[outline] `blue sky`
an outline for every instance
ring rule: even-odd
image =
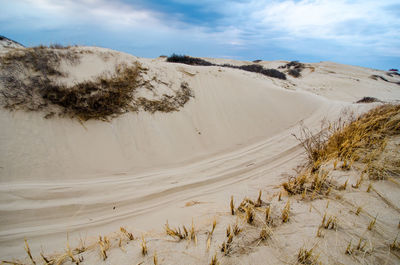
[[[261,59],[266,60],[298,60],[305,62],[331,61],[380,69],[400,68],[400,0],[394,0],[217,0],[42,0],[0,0],[0,34],[29,46],[54,43],[69,44],[94,45],[124,51],[140,57],[154,57],[175,53],[201,57],[213,57],[249,60]]]

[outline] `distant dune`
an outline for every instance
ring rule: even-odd
[[[2,106],[0,113],[0,190],[0,258],[9,261],[16,257],[21,263],[31,263],[24,249],[24,237],[28,241],[35,260],[39,263],[41,250],[49,256],[66,250],[67,234],[71,249],[79,248],[79,237],[90,247],[79,253],[76,249],[71,252],[76,259],[83,257],[81,264],[154,264],[156,259],[159,264],[209,264],[214,253],[222,264],[284,264],[296,261],[298,245],[314,248],[325,265],[337,262],[329,253],[329,248],[345,248],[334,252],[342,264],[377,263],[386,261],[379,242],[392,240],[393,234],[377,238],[378,254],[364,252],[372,258],[349,257],[344,253],[349,240],[340,233],[338,244],[329,230],[312,245],[307,245],[309,234],[317,233],[306,224],[318,224],[325,211],[339,218],[341,206],[345,212],[351,208],[343,201],[332,201],[329,212],[326,198],[289,207],[296,212],[291,221],[279,227],[269,241],[252,241],[248,239],[259,235],[263,220],[249,227],[239,218],[237,222],[249,238],[235,239],[235,250],[230,254],[220,252],[228,224],[234,224],[236,219],[229,216],[229,199],[234,195],[236,208],[244,197],[251,196],[257,198],[258,191],[262,190],[263,212],[267,202],[276,202],[271,209],[278,216],[291,195],[283,192],[283,201],[277,201],[281,185],[305,159],[303,148],[292,134],[299,135],[302,124],[316,133],[321,127],[321,119],[336,121],[345,112],[357,115],[383,103],[400,103],[400,77],[382,71],[330,62],[302,63],[301,69],[287,61],[260,61],[256,63],[223,59],[201,58],[216,65],[205,66],[166,62],[166,58],[146,59],[99,47],[52,47],[26,48],[6,38],[0,37],[0,102]],[[163,227],[167,221],[172,228],[185,223],[188,230],[194,221],[197,238],[176,243],[167,237]],[[371,211],[371,217],[383,222],[375,231],[381,235],[398,230],[383,227],[399,221],[397,203],[384,219],[380,211]],[[346,230],[353,245],[365,240],[368,249],[374,246],[374,234],[355,234]],[[248,70],[260,68],[278,70],[286,75],[286,81]],[[357,222],[352,216],[338,222],[338,230]],[[377,98],[379,103],[354,103],[364,97]],[[146,241],[149,255],[142,257],[142,235]],[[373,206],[375,198],[358,204],[364,209]],[[59,264],[77,264],[67,254]],[[209,236],[214,218],[218,221],[214,236]],[[391,189],[390,201],[394,202],[399,190]],[[120,226],[134,233],[132,241]],[[395,264],[397,258],[390,256],[387,264]],[[240,67],[255,64],[262,67]],[[355,168],[348,177],[356,176]]]

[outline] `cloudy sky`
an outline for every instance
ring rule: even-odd
[[[56,0],[0,0],[0,34],[15,40],[27,46],[52,43],[93,45],[115,49],[143,57],[154,57],[175,53],[201,57],[217,57],[250,60],[260,59],[269,60],[299,60],[305,62],[331,61],[380,69],[400,68],[400,0],[225,0]]]

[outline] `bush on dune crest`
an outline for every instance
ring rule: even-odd
[[[212,66],[215,64],[212,64],[212,63],[202,59],[188,56],[184,55],[180,55],[174,54],[173,55],[167,58],[167,62],[178,63],[182,63],[190,65],[208,66]]]
[[[288,69],[287,73],[292,76],[296,78],[301,77],[301,73],[305,66],[304,64],[299,62],[300,61],[292,61],[284,65],[278,67],[278,69]]]
[[[238,66],[227,64],[223,64],[222,67],[226,67],[231,68],[243,70],[245,71],[259,73],[267,76],[284,80],[286,80],[286,75],[283,73],[275,69],[265,69],[263,66],[255,64],[249,65],[244,65]]]
[[[225,67],[243,70],[245,71],[259,73],[267,76],[284,80],[286,80],[286,75],[283,73],[275,69],[266,69],[262,66],[257,64],[236,66],[229,64],[214,64],[212,63],[199,58],[192,57],[184,55],[179,55],[173,54],[173,55],[167,58],[167,62],[177,63],[181,63],[190,65],[205,66],[216,66]],[[261,62],[261,59],[256,61]]]

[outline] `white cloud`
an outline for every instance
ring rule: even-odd
[[[233,3],[225,9],[224,23],[234,23],[242,33],[246,33],[239,36],[243,42],[254,43],[270,43],[274,41],[280,42],[282,46],[292,50],[296,49],[293,41],[312,40],[330,41],[338,46],[358,47],[370,50],[383,55],[400,56],[400,16],[391,9],[395,8],[400,9],[400,3],[396,0],[386,0],[382,1],[370,0],[281,0],[250,0]],[[286,38],[291,41],[278,41],[282,38]]]
[[[85,26],[105,29],[114,32],[123,32],[127,34],[134,32],[138,33],[140,32],[146,36],[154,35],[165,36],[169,36],[173,38],[184,38],[192,41],[196,40],[209,41],[219,44],[228,44],[234,46],[240,45],[242,42],[240,38],[240,30],[232,26],[207,28],[203,26],[189,24],[179,20],[179,16],[173,17],[167,14],[148,9],[139,8],[132,4],[126,4],[119,1],[95,0],[23,0],[10,4],[4,4],[9,6],[14,5],[14,9],[18,9],[20,14],[24,17],[23,23],[29,23],[29,26],[39,30],[55,29],[56,30],[63,27],[80,26]],[[15,20],[14,14],[2,14],[0,18],[10,21],[10,24],[15,23],[20,25],[21,21]],[[0,7],[2,4],[2,0],[0,0]]]
[[[34,24],[39,24],[45,27],[50,27],[54,25],[58,26],[76,24],[94,24],[100,27],[115,29],[121,29],[125,27],[138,27],[142,28],[153,27],[163,28],[163,22],[156,18],[160,15],[153,11],[135,8],[134,6],[121,3],[117,1],[95,0],[24,0],[18,4],[23,5],[24,12],[30,15],[37,13],[37,20]]]
[[[263,8],[258,4],[261,9],[253,11],[251,17],[259,25],[265,28],[285,32],[291,36],[298,37],[324,39],[352,38],[355,36],[361,36],[367,38],[376,35],[387,34],[386,30],[390,31],[396,28],[400,25],[400,17],[389,13],[387,8],[397,2],[390,0],[383,1],[367,0],[362,1],[358,0],[353,1],[343,0],[304,0],[298,1],[286,0],[282,1],[264,2]],[[376,28],[377,32],[371,30]]]

